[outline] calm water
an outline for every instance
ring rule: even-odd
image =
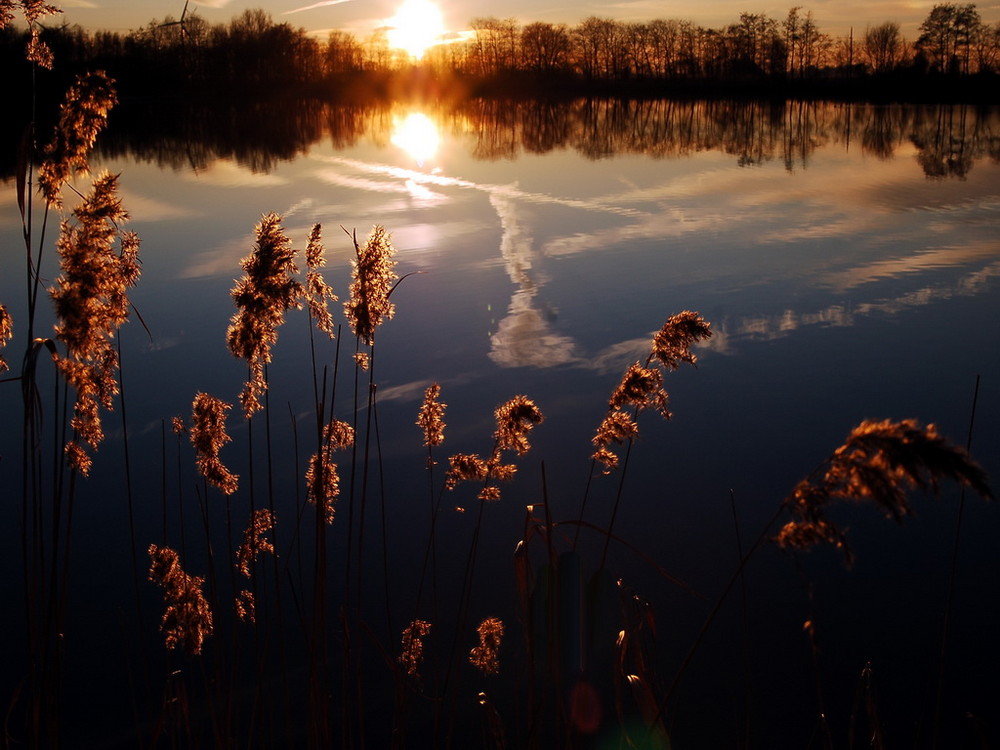
[[[525,505],[542,501],[541,461],[554,518],[575,518],[587,479],[591,435],[624,368],[647,351],[650,336],[672,313],[691,308],[712,322],[716,335],[699,352],[699,365],[668,376],[674,420],[643,415],[615,532],[693,588],[695,596],[666,583],[623,547],[612,547],[611,568],[657,608],[664,678],[669,680],[738,559],[732,499],[744,545],[754,538],[782,498],[864,418],[918,418],[965,444],[977,375],[981,378],[972,450],[994,478],[1000,471],[1000,113],[962,108],[645,102],[386,109],[270,111],[257,129],[248,116],[217,114],[137,125],[122,119],[103,142],[94,166],[122,173],[122,194],[142,243],[143,276],[132,298],[150,332],[132,323],[123,334],[129,440],[138,484],[137,547],[162,539],[161,497],[169,498],[168,544],[179,545],[175,443],[166,440],[170,475],[162,491],[162,420],[189,413],[193,394],[204,390],[234,403],[246,372],[225,350],[231,288],[262,212],[278,211],[298,248],[315,222],[323,224],[330,284],[345,297],[352,247],[344,232],[384,225],[391,232],[401,273],[412,273],[393,295],[398,315],[378,333],[379,432],[385,465],[391,594],[406,612],[426,537],[427,500],[416,412],[425,385],[440,381],[448,407],[446,452],[489,452],[493,407],[515,394],[529,394],[546,414],[517,480],[488,511],[473,616],[511,612],[515,600],[510,553],[522,532]],[[896,747],[926,742],[959,493],[950,485],[939,500],[918,498],[916,517],[899,528],[868,507],[843,513],[858,561],[850,572],[829,549],[794,558],[769,548],[747,571],[748,632],[735,593],[692,666],[672,719],[678,747],[734,746],[740,739],[749,676],[753,746],[805,747],[816,726],[817,700],[805,619],[815,622],[827,711],[844,740],[861,669],[871,661],[887,736]],[[967,499],[947,663],[948,727],[957,748],[985,722],[996,737],[996,684],[1000,517],[996,509],[971,496]],[[73,603],[80,620],[76,654],[91,652],[95,618],[128,632],[133,603],[121,473],[122,424],[110,419],[95,471],[78,499]],[[307,323],[294,312],[281,330],[270,375],[278,475],[297,477],[290,422],[308,426],[312,401]],[[12,185],[0,216],[0,296],[16,319],[23,314],[23,265]],[[442,522],[441,577],[459,576],[476,514],[448,513]],[[594,484],[587,518],[606,526],[618,476]],[[246,427],[233,418],[225,459],[246,478]],[[3,493],[17,497],[19,447],[4,438]],[[4,433],[17,433],[17,393],[9,384],[1,392]],[[79,698],[80,713],[117,710],[112,687],[105,698]],[[2,561],[18,570],[15,515],[10,517]],[[279,518],[295,515],[294,477],[278,493]],[[350,379],[343,379],[336,411],[346,419],[352,409]],[[19,577],[3,580],[4,599],[19,601]],[[149,590],[146,619],[155,638],[156,591]],[[602,540],[593,534],[582,546],[596,565]],[[194,491],[187,488],[189,523],[197,529]],[[474,507],[468,489],[447,502]],[[80,673],[98,669],[79,654]]]

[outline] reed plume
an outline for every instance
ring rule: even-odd
[[[275,554],[275,549],[272,542],[264,536],[274,528],[276,519],[270,509],[257,509],[252,512],[250,522],[244,533],[242,542],[237,551],[237,568],[244,577],[250,578],[252,574],[252,566],[260,555],[266,553]]]
[[[932,423],[923,428],[914,419],[899,421],[864,421],[852,430],[843,444],[808,477],[801,481],[783,503],[791,512],[793,519],[785,524],[775,540],[784,548],[805,549],[820,543],[830,543],[843,551],[848,562],[852,560],[844,531],[826,517],[826,509],[831,502],[839,499],[874,503],[886,517],[900,522],[913,512],[907,494],[915,489],[939,493],[941,479],[951,479],[974,490],[987,500],[994,497],[984,471],[963,448],[953,445],[939,433]]]
[[[0,0],[0,29],[4,28],[14,19],[13,9],[20,7],[25,20],[29,24],[33,24],[42,17],[62,13],[60,9],[41,0]]]
[[[446,474],[446,489],[454,489],[460,481],[484,481],[489,474],[489,465],[478,454],[455,454],[449,458],[449,468]]]
[[[120,231],[118,224],[129,218],[117,196],[118,176],[104,173],[95,180],[91,191],[73,212],[76,223],[63,220],[57,245],[62,273],[49,291],[58,318],[54,335],[66,345],[66,356],[57,358],[57,366],[77,395],[71,424],[79,438],[95,450],[104,438],[99,411],[100,407],[112,410],[114,397],[119,391],[116,375],[118,356],[112,342],[119,327],[127,321],[129,310],[128,289],[135,285],[141,272],[138,255],[139,239],[134,233]],[[67,447],[67,456],[71,466],[85,475],[89,472],[89,461],[83,461],[82,446]],[[115,252],[115,239],[120,239],[120,250]]]
[[[694,366],[697,362],[697,356],[691,351],[691,347],[699,341],[710,338],[712,333],[710,324],[693,311],[684,311],[668,318],[654,338],[651,354],[651,358],[658,360],[667,371],[677,370],[681,363],[685,362]]]
[[[50,70],[54,67],[54,55],[49,45],[42,40],[40,36],[40,31],[38,27],[31,28],[31,35],[26,48],[26,59],[34,63],[40,67]]]
[[[425,390],[424,398],[418,414],[416,424],[423,430],[424,436],[423,445],[428,448],[440,445],[444,442],[444,429],[446,425],[444,421],[444,416],[447,405],[439,401],[441,390],[440,384],[434,383]]]
[[[639,411],[648,408],[656,409],[664,418],[669,420],[672,416],[668,408],[668,395],[663,388],[663,381],[661,371],[656,368],[644,367],[637,361],[628,368],[609,400],[609,409],[619,409],[630,406]]]
[[[486,675],[495,675],[499,673],[499,651],[504,634],[504,626],[502,620],[493,616],[483,620],[477,628],[477,633],[479,637],[479,645],[470,650],[469,661]]]
[[[38,184],[48,204],[57,207],[61,207],[61,188],[74,172],[84,174],[89,171],[88,154],[94,143],[98,134],[106,125],[108,111],[118,102],[113,82],[102,70],[79,76],[69,88],[60,110],[60,118],[53,139],[44,150],[42,163],[38,173]]]
[[[235,493],[238,488],[238,476],[226,469],[219,456],[219,452],[224,445],[231,441],[225,426],[228,411],[233,407],[229,404],[209,394],[199,392],[193,401],[192,424],[190,432],[190,440],[196,452],[196,462],[199,473],[211,484],[227,495]]]
[[[171,426],[172,430],[176,435],[181,436],[187,433],[187,428],[182,418],[178,416],[174,416],[171,420]]]
[[[8,342],[13,336],[13,320],[8,311],[6,305],[0,304],[0,352],[1,352]],[[0,373],[9,370],[8,364],[3,354],[0,353]]]
[[[308,309],[319,330],[325,333],[332,339],[335,335],[335,328],[329,304],[338,300],[332,289],[326,282],[319,269],[325,265],[324,249],[321,239],[321,225],[317,223],[313,228],[308,239],[305,253],[306,263],[306,278],[304,286],[304,296]]]
[[[518,470],[515,464],[503,464],[503,451],[512,450],[521,456],[530,450],[528,436],[534,427],[544,421],[543,413],[532,400],[520,394],[496,408],[494,414],[497,426],[494,435],[494,447],[489,457],[485,460],[477,454],[457,454],[450,457],[445,479],[445,489],[453,490],[460,481],[482,481],[486,483],[479,493],[479,500],[495,501],[500,499],[500,489],[495,485],[489,484],[491,480],[510,481]]]
[[[230,292],[237,308],[227,332],[227,344],[232,354],[247,361],[250,372],[250,377],[239,397],[245,416],[250,417],[262,408],[260,398],[267,389],[264,367],[271,361],[271,349],[277,340],[277,328],[283,323],[285,311],[300,307],[304,291],[302,284],[295,279],[294,251],[281,225],[282,217],[274,213],[264,214],[255,229],[256,240],[253,251],[239,262],[245,273]]]
[[[40,30],[38,22],[42,17],[61,13],[61,9],[38,0],[0,0],[0,29],[4,29],[14,18],[13,9],[19,6],[30,31],[30,37],[26,50],[26,56],[27,60],[47,69],[52,69],[54,61],[53,53],[49,47],[40,37]]]
[[[401,652],[398,660],[410,677],[419,677],[419,666],[423,659],[423,653],[424,647],[423,640],[430,632],[432,626],[429,622],[419,619],[414,619],[403,631]]]
[[[253,592],[247,589],[243,589],[237,595],[235,601],[235,608],[238,619],[242,622],[247,622],[253,625],[256,621],[256,613],[255,598]]]
[[[326,523],[332,524],[335,516],[335,503],[340,493],[340,480],[336,464],[333,460],[333,454],[338,451],[345,450],[353,444],[355,435],[353,427],[345,422],[333,420],[324,426],[321,450],[310,457],[306,473],[307,498],[310,503],[319,507],[322,511]]]
[[[513,450],[519,455],[523,455],[530,450],[528,436],[534,426],[541,423],[544,419],[540,410],[532,400],[522,395],[517,395],[496,409],[494,414],[497,425],[495,436],[498,451],[507,450]]]
[[[677,370],[682,363],[696,365],[697,357],[690,348],[699,341],[708,339],[712,334],[710,324],[693,311],[683,311],[668,318],[654,336],[649,353],[644,363],[637,361],[630,365],[609,399],[608,412],[592,439],[596,449],[590,458],[603,466],[603,473],[608,474],[619,465],[619,455],[610,449],[612,444],[631,443],[639,434],[636,418],[644,409],[654,409],[666,420],[673,418],[669,408],[669,396],[663,386],[663,373]],[[625,409],[631,409],[633,415],[629,416]]]
[[[163,587],[166,609],[161,619],[160,630],[165,635],[166,648],[171,649],[181,647],[190,655],[200,654],[204,640],[213,634],[213,619],[211,610],[202,592],[203,578],[189,575],[182,570],[177,552],[169,547],[158,547],[153,543],[148,549],[150,559],[149,580]]]
[[[613,443],[620,445],[637,437],[639,433],[637,424],[630,414],[620,409],[614,409],[607,414],[591,441],[597,449],[592,458],[605,466],[604,473],[608,473],[617,467],[619,463],[619,456],[608,447]]]
[[[394,250],[390,236],[382,226],[375,225],[362,248],[354,237],[356,258],[352,263],[352,281],[349,288],[350,299],[344,303],[345,314],[355,335],[368,346],[374,344],[374,335],[383,318],[389,319],[393,317],[395,309],[389,298],[398,277],[395,272]]]

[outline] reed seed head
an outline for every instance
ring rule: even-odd
[[[166,609],[161,619],[160,630],[165,635],[166,647],[170,649],[181,647],[190,655],[200,654],[205,639],[213,634],[213,617],[209,606],[202,592],[203,578],[188,575],[181,568],[177,552],[169,547],[158,547],[154,544],[148,548],[150,559],[149,580],[163,587]]]
[[[948,442],[931,423],[924,428],[913,419],[899,421],[864,421],[852,430],[843,444],[813,473],[797,485],[784,502],[794,518],[780,531],[776,540],[782,547],[803,549],[821,542],[831,543],[844,551],[850,561],[845,534],[825,516],[826,507],[834,500],[868,501],[880,508],[885,516],[899,522],[912,512],[907,494],[916,488],[938,493],[941,479],[951,479],[974,490],[987,500],[994,497],[985,473],[965,450]]]
[[[332,524],[335,516],[335,502],[339,496],[340,482],[337,466],[333,460],[333,454],[337,451],[345,450],[353,444],[355,436],[354,430],[348,423],[338,420],[333,420],[324,426],[320,451],[312,455],[309,461],[305,477],[307,488],[307,500],[321,509],[326,523]]]
[[[654,338],[650,358],[658,360],[668,371],[677,370],[683,361],[695,366],[698,357],[691,351],[691,346],[699,341],[710,338],[712,333],[710,324],[695,312],[684,311],[668,318]]]
[[[13,8],[20,6],[24,18],[30,30],[31,36],[27,46],[26,55],[27,60],[47,69],[53,69],[53,57],[52,52],[48,45],[40,39],[40,29],[37,23],[41,17],[61,13],[60,9],[39,0],[0,0],[0,29],[4,28],[14,19]]]
[[[91,190],[73,212],[73,221],[63,220],[57,244],[61,273],[49,290],[57,317],[55,336],[66,345],[66,356],[57,359],[57,367],[76,394],[72,426],[80,438],[95,449],[104,438],[99,412],[100,406],[111,411],[114,397],[119,391],[117,380],[118,356],[113,344],[117,330],[127,321],[130,307],[128,291],[138,280],[140,269],[138,256],[139,240],[133,232],[121,232],[118,225],[128,218],[117,195],[118,177],[104,172],[94,180]],[[115,241],[119,239],[119,250],[115,249]]]
[[[330,458],[328,452],[324,451],[310,456],[305,477],[307,488],[307,498],[310,503],[321,508],[325,522],[329,525],[333,523],[335,516],[335,504],[339,494],[339,484],[340,480],[336,465]]]
[[[322,224],[316,223],[311,230],[307,243],[305,255],[306,267],[310,270],[316,270],[325,265],[325,251],[322,241]]]
[[[316,223],[311,231],[306,248],[306,279],[304,287],[304,297],[311,316],[320,331],[327,334],[331,339],[335,337],[335,328],[332,315],[328,303],[337,301],[337,297],[318,269],[325,265],[324,248],[321,241],[321,225]]]
[[[102,71],[79,75],[67,91],[65,100],[60,110],[60,118],[52,141],[44,150],[42,163],[38,173],[38,184],[47,202],[56,207],[61,206],[61,188],[74,171],[83,174],[89,171],[88,153],[92,148],[98,134],[106,125],[108,111],[118,102],[112,80]]]
[[[331,451],[342,451],[348,449],[354,444],[355,436],[354,428],[348,423],[340,420],[334,419],[325,426],[323,432],[323,439],[326,445],[328,445]]]
[[[62,12],[58,7],[46,3],[42,0],[3,0],[0,4],[0,30],[14,17],[10,9],[19,6],[27,23],[31,25],[44,16],[58,14]]]
[[[71,470],[75,471],[85,477],[89,476],[90,471],[92,467],[92,458],[77,441],[68,441],[64,448],[67,464]]]
[[[499,487],[495,485],[490,485],[483,488],[477,496],[478,499],[487,502],[498,502],[501,498],[501,491]]]
[[[275,527],[275,517],[269,509],[257,509],[252,512],[249,526],[244,530],[243,541],[237,551],[237,568],[245,577],[250,578],[252,574],[252,566],[260,555],[266,553],[275,554],[275,549],[272,542],[264,536]]]
[[[54,56],[52,51],[48,44],[43,41],[40,36],[40,30],[37,26],[33,26],[31,30],[31,35],[26,48],[26,59],[47,70],[51,70],[54,65]]]
[[[0,350],[1,352],[7,343],[13,336],[13,320],[8,311],[5,305],[0,304]],[[9,370],[9,366],[4,356],[0,352],[0,373]]]
[[[619,458],[617,454],[608,447],[613,443],[620,444],[635,439],[639,433],[638,426],[634,419],[626,412],[617,408],[608,412],[591,441],[597,449],[591,458],[604,466],[603,473],[608,474],[618,466]]]
[[[424,446],[429,447],[438,446],[444,442],[444,431],[445,425],[444,418],[445,410],[447,405],[439,401],[441,390],[440,384],[434,383],[425,390],[424,399],[419,411],[416,423],[424,431]]]
[[[419,666],[423,659],[424,644],[423,639],[429,634],[432,627],[430,623],[416,618],[402,631],[402,649],[398,660],[410,677],[419,677]]]
[[[392,319],[395,309],[389,298],[397,278],[395,271],[394,250],[390,237],[382,226],[375,225],[362,248],[355,239],[356,258],[353,262],[352,281],[350,285],[350,299],[344,303],[345,314],[355,335],[369,346],[373,344],[375,332],[383,319]]]
[[[533,428],[544,420],[542,413],[532,400],[522,395],[517,395],[496,409],[494,414],[496,419],[497,427],[495,435],[498,450],[515,450],[519,456],[527,453],[530,449],[528,435]]]
[[[668,396],[662,385],[662,375],[659,369],[642,366],[639,362],[635,362],[628,369],[609,400],[609,408],[615,410],[627,406],[632,406],[638,410],[649,408],[654,408],[666,419],[670,419],[671,415],[668,408]]]
[[[504,634],[504,627],[502,619],[491,617],[483,620],[477,628],[479,639],[479,645],[470,650],[469,661],[486,675],[494,675],[499,673],[499,651]]]
[[[247,419],[262,408],[260,398],[267,390],[264,368],[271,360],[271,350],[277,339],[277,328],[284,322],[284,314],[288,309],[300,307],[304,291],[302,284],[295,279],[294,250],[281,225],[282,217],[274,213],[264,214],[255,231],[255,243],[251,253],[240,261],[244,274],[230,291],[237,309],[227,331],[227,343],[232,355],[246,360],[251,374],[239,398]]]
[[[449,468],[446,474],[445,487],[450,490],[454,489],[460,481],[482,481],[486,479],[489,473],[489,464],[476,454],[457,454],[449,457]]]
[[[211,484],[227,495],[235,493],[238,488],[238,476],[226,469],[219,456],[222,447],[232,440],[226,431],[225,422],[231,405],[215,397],[205,393],[198,393],[193,402],[192,424],[190,438],[196,452],[196,463],[200,474]]]
[[[244,588],[237,595],[235,601],[235,607],[237,616],[240,621],[255,624],[256,620],[255,598],[253,592]]]

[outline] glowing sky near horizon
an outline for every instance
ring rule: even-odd
[[[572,3],[560,0],[550,3],[539,3],[535,0],[510,0],[500,3],[483,0],[438,0],[447,32],[462,32],[473,18],[490,16],[516,19],[523,24],[534,21],[574,24],[591,15],[630,21],[661,19],[689,20],[706,27],[719,28],[735,22],[741,12],[763,13],[780,20],[797,2],[790,0],[779,4],[771,0],[701,0],[697,3],[663,2],[656,0],[621,0],[617,2],[599,2],[592,0]],[[362,39],[394,16],[402,0],[208,0],[190,3],[189,7],[211,23],[223,23],[249,8],[263,8],[277,22],[287,22],[322,37],[330,30],[337,29],[352,32]],[[917,27],[939,0],[887,0],[874,2],[827,0],[817,0],[812,3],[802,2],[803,12],[811,11],[821,31],[834,35],[846,35],[852,26],[858,34],[867,26],[889,21],[900,22],[904,35],[914,39]],[[179,17],[184,8],[184,0],[153,2],[129,0],[63,0],[60,4],[65,22],[87,28],[126,31],[169,16]],[[976,5],[985,22],[1000,21],[1000,2],[995,1]]]

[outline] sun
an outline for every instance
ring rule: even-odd
[[[393,18],[389,20],[388,40],[391,47],[403,50],[416,59],[421,59],[428,48],[437,43],[444,31],[443,16],[437,5],[429,0],[404,0]]]

